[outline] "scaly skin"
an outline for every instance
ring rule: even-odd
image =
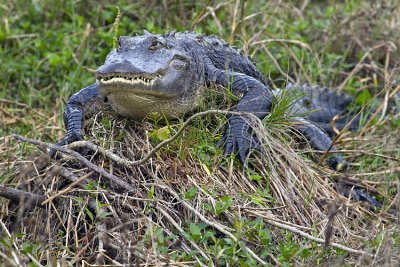
[[[288,117],[292,120],[295,128],[309,140],[313,148],[322,151],[326,151],[331,147],[330,151],[336,151],[336,149],[332,144],[330,137],[336,135],[332,128],[331,123],[335,116],[338,116],[334,124],[336,129],[340,131],[345,127],[353,131],[357,131],[360,123],[360,117],[355,114],[346,111],[346,107],[353,102],[353,98],[343,93],[339,94],[333,91],[329,90],[325,87],[313,86],[306,84],[295,86],[289,83],[285,90],[287,94],[301,94],[301,98],[292,106],[287,111]],[[328,163],[334,169],[341,169],[348,166],[346,162],[341,155],[336,153],[336,156],[329,158]],[[279,95],[282,90],[278,89],[273,91],[274,96]]]
[[[335,121],[335,126],[340,132],[346,125],[350,131],[357,131],[360,123],[360,117],[355,114],[347,112],[346,109],[354,100],[353,98],[343,93],[337,93],[325,87],[313,86],[306,84],[294,86],[290,83],[285,89],[288,93],[292,94],[296,91],[302,95],[301,100],[294,104],[288,111],[291,115],[301,116],[316,124],[331,136],[334,136],[335,134],[331,126],[331,121],[337,114],[340,118]],[[273,90],[274,95],[278,95],[281,90]]]

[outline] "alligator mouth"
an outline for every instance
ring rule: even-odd
[[[137,85],[153,86],[156,80],[161,78],[161,75],[154,76],[152,77],[147,77],[142,75],[138,75],[116,74],[107,74],[109,75],[99,76],[97,78],[98,82],[102,85],[124,84]]]

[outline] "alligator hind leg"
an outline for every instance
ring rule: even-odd
[[[329,136],[317,126],[311,122],[303,118],[296,117],[291,120],[295,123],[295,129],[305,136],[310,143],[312,147],[318,150],[323,151],[337,151],[335,147],[332,144],[332,142]],[[371,197],[368,193],[363,191],[362,189],[356,188],[353,190],[347,185],[342,185],[342,190],[338,190],[341,194],[347,197],[349,196],[350,192],[353,199],[357,201],[361,201],[366,202],[375,207],[379,208],[382,206],[375,198]],[[328,163],[332,169],[337,170],[341,170],[348,165],[347,163],[339,153],[334,153],[330,159],[328,159]]]
[[[301,133],[310,143],[313,148],[317,150],[324,151],[328,151],[336,152],[336,147],[332,146],[332,142],[329,136],[322,130],[317,126],[311,122],[303,118],[296,117],[291,120],[295,123],[294,125],[295,129]],[[347,167],[347,163],[339,153],[334,153],[328,160],[330,167],[335,170],[341,170],[345,167]]]

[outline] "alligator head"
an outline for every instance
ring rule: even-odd
[[[192,58],[182,49],[176,49],[174,40],[171,36],[155,35],[145,32],[145,35],[130,37],[123,36],[119,38],[119,44],[118,48],[111,51],[108,55],[104,64],[97,69],[96,73],[97,83],[100,93],[106,101],[110,101],[112,108],[122,115],[137,119],[141,119],[145,117],[150,113],[157,112],[166,117],[173,117],[182,115],[195,107],[197,88],[193,85],[194,78],[192,69],[194,65]]]

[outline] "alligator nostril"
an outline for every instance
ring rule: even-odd
[[[106,97],[104,97],[104,101],[103,99],[104,103],[106,103],[108,102],[108,98]]]

